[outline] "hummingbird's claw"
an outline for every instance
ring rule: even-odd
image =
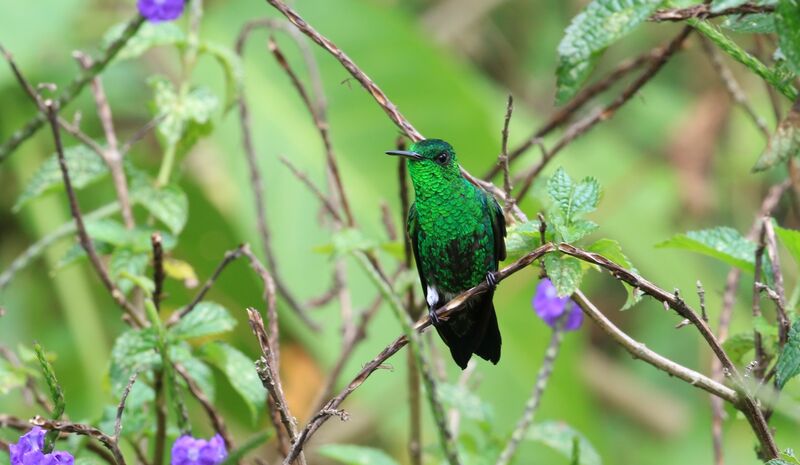
[[[429,306],[429,317],[433,326],[436,327],[440,326],[441,321],[436,312],[435,308],[431,306],[430,308]]]
[[[490,271],[491,272],[487,272],[486,277],[486,282],[489,287],[492,291],[497,287],[498,281],[495,275],[495,273]]]

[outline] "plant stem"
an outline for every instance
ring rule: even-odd
[[[797,99],[798,93],[797,89],[789,82],[784,82],[774,70],[768,67],[754,56],[750,54],[708,22],[697,18],[687,20],[688,23],[716,45],[724,52],[759,76],[789,99],[793,101]]]

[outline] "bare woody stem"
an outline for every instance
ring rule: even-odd
[[[131,323],[135,326],[144,327],[144,323],[140,316],[131,303],[127,301],[124,295],[117,287],[111,279],[104,265],[97,254],[93,244],[87,232],[70,177],[61,140],[57,106],[55,102],[49,100],[44,102],[45,111],[51,127],[55,143],[58,160],[68,199],[71,213],[76,224],[77,232],[81,246],[86,252],[93,267],[99,276],[104,285],[118,305],[124,310]]]
[[[136,33],[144,22],[144,18],[138,14],[128,22],[118,38],[108,45],[99,58],[95,60],[91,67],[83,70],[69,83],[55,103],[58,108],[64,107],[77,97],[86,85],[96,76],[102,72],[124,46]],[[44,124],[48,120],[45,111],[41,111],[30,120],[24,127],[12,134],[10,138],[0,146],[0,164],[26,140],[34,135]]]

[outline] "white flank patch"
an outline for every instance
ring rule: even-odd
[[[438,292],[435,287],[428,285],[426,293],[426,300],[429,307],[434,306],[439,300],[439,296]]]

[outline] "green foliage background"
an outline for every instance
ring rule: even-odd
[[[705,285],[710,318],[716,323],[727,267],[707,258],[654,245],[686,230],[728,225],[747,232],[767,186],[785,177],[779,170],[756,174],[749,171],[767,142],[738,109],[732,109],[716,137],[686,129],[705,98],[726,106],[722,85],[693,38],[688,51],[680,53],[619,114],[564,150],[547,173],[562,165],[576,179],[593,175],[605,189],[598,211],[588,215],[601,226],[594,236],[616,239],[641,274],[666,289],[679,288],[691,303],[698,278]],[[434,38],[458,22],[456,17],[424,22],[438,2],[386,0],[296,0],[294,8],[345,51],[375,80],[423,134],[453,142],[462,163],[473,173],[481,173],[496,161],[508,88],[517,96],[510,141],[520,142],[553,111],[557,42],[583,2],[507,0],[457,31],[457,40],[444,43]],[[587,322],[580,332],[568,334],[536,421],[563,420],[586,436],[607,464],[710,463],[711,453],[709,396],[625,355]],[[115,306],[85,263],[53,271],[71,242],[63,240],[18,276],[0,295],[7,314],[0,319],[0,341],[11,348],[38,340],[58,356],[52,363],[62,384],[70,418],[91,420],[101,415],[101,398],[111,402],[107,372],[111,344],[124,328]],[[246,91],[253,115],[255,142],[266,181],[268,216],[283,275],[297,295],[307,299],[328,289],[331,259],[312,250],[331,241],[328,232],[318,226],[318,203],[276,159],[283,154],[323,184],[323,151],[308,114],[265,47],[266,33],[259,31],[246,52]],[[173,256],[191,262],[201,280],[209,276],[226,251],[245,241],[259,251],[252,200],[235,112],[216,113],[217,130],[180,161],[178,182],[189,196],[189,218]],[[331,133],[353,210],[368,236],[384,238],[379,206],[384,198],[400,223],[396,163],[381,154],[392,147],[398,131],[338,63],[315,47],[328,99]],[[72,49],[93,50],[105,30],[133,13],[133,1],[40,0],[6,3],[0,16],[0,39],[32,81],[65,84],[76,72]],[[538,275],[532,268],[505,280],[495,298],[504,340],[502,361],[496,368],[479,362],[476,393],[492,407],[492,432],[502,436],[511,432],[532,386],[550,331],[529,308]],[[387,450],[393,457],[404,457],[407,417],[404,355],[392,359],[393,371],[379,371],[346,402],[350,423],[329,422],[315,441],[368,444]],[[0,269],[38,238],[70,219],[65,199],[60,192],[30,203],[14,214],[10,209],[33,172],[52,151],[52,141],[44,130],[0,167]],[[584,289],[616,323],[651,348],[683,364],[708,373],[710,352],[691,328],[675,331],[676,317],[648,299],[624,314],[625,289],[596,272],[584,280]],[[120,133],[129,135],[149,118],[147,75],[158,73],[176,77],[178,55],[166,48],[147,53],[145,60],[115,64],[103,76]],[[209,296],[232,311],[239,324],[227,341],[252,356],[258,348],[246,324],[245,305],[262,306],[260,283],[243,262],[230,267]],[[692,216],[670,144],[688,137],[711,137],[713,154],[702,172],[710,209]],[[338,311],[332,305],[313,313],[326,331],[313,335],[287,311],[281,311],[284,342],[305,351],[325,371],[339,351]],[[276,14],[264,1],[207,1],[202,36],[231,46],[244,21]],[[597,66],[601,71],[674,35],[682,25],[648,23],[608,50]],[[0,73],[0,139],[4,139],[35,112],[5,67]],[[387,307],[382,310],[342,376],[346,380],[400,332]],[[725,424],[725,450],[728,464],[756,464],[748,423],[732,414]],[[220,377],[216,398],[239,441],[255,432],[245,405]],[[524,443],[517,464],[556,464],[568,461],[540,443]],[[678,418],[678,425],[659,432],[607,399],[611,389],[645,416]],[[763,87],[757,79],[732,64],[770,127],[775,125]],[[349,268],[356,309],[369,303],[377,291],[352,262]],[[161,153],[150,136],[128,155],[155,176]],[[80,192],[84,212],[104,204],[114,191],[107,180]],[[204,58],[194,76],[224,96],[223,75],[212,59]],[[89,91],[67,110],[83,111],[85,132],[101,135]],[[777,413],[778,445],[799,448],[797,424]],[[0,397],[0,411],[24,417],[36,413],[16,393]],[[175,308],[194,295],[173,279],[167,283],[165,309]],[[749,294],[736,305],[732,334],[749,327]],[[544,182],[521,205],[526,212],[537,212]],[[292,44],[279,36],[284,51],[295,64],[301,62]],[[206,420],[192,404],[194,426],[201,431]],[[596,364],[598,352],[611,359],[614,370]],[[434,430],[426,423],[427,446],[435,447]],[[533,149],[524,161],[532,163],[539,154]],[[797,382],[786,391],[797,397]]]

